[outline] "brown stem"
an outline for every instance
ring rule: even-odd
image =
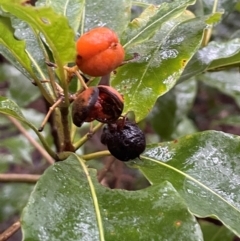
[[[0,235],[0,241],[5,241],[15,233],[19,229],[21,225],[19,220],[13,224],[1,234]]]
[[[32,183],[36,183],[40,177],[42,175],[25,174],[0,174],[0,182],[19,182]]]
[[[59,96],[61,97],[50,107],[48,112],[43,121],[39,129],[39,133],[40,132],[42,131],[50,116],[55,109],[63,100],[63,96]]]
[[[75,150],[75,149],[71,141],[71,138],[69,125],[68,114],[69,112],[68,107],[63,107],[61,108],[60,109],[62,122],[64,138],[64,143],[62,152],[63,151],[67,151],[74,152]]]
[[[12,117],[8,116],[9,119],[18,129],[27,139],[41,154],[50,164],[53,164],[54,162],[53,158],[52,158],[44,148],[31,136],[29,134],[26,130],[21,124],[19,121]]]

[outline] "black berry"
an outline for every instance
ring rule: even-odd
[[[145,137],[143,133],[136,124],[124,118],[118,120],[113,124],[109,124],[104,127],[103,132],[101,136],[101,142],[105,145],[107,145],[108,149],[113,156],[122,161],[126,161],[137,158],[145,149],[146,143]]]

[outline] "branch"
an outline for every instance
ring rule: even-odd
[[[88,139],[89,141],[89,133],[87,133],[87,134],[83,136],[80,140],[75,143],[74,144],[75,150],[76,150],[82,146]],[[95,134],[103,125],[103,123],[98,123],[91,131],[91,135]]]
[[[31,136],[29,134],[26,130],[21,124],[19,121],[14,118],[10,116],[8,116],[9,119],[18,129],[28,140],[41,154],[49,163],[49,164],[53,164],[54,162],[54,160],[52,158],[44,148]]]
[[[79,156],[81,158],[87,161],[88,160],[97,159],[105,156],[109,156],[111,155],[109,151],[107,150],[103,150],[105,151],[100,151],[89,154],[87,154]]]
[[[0,241],[5,241],[15,233],[20,227],[21,226],[20,221],[18,221],[16,222],[7,229],[1,234],[0,235]]]
[[[0,182],[19,182],[32,183],[36,183],[40,177],[41,175],[24,174],[0,174]]]

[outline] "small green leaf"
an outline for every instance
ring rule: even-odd
[[[206,21],[206,23],[210,25],[216,23],[220,21],[223,14],[223,12],[216,12],[216,13],[211,15]]]
[[[198,133],[184,137],[169,143],[162,143],[146,150],[142,156],[140,161],[136,164],[152,184],[157,184],[167,180],[172,183],[175,188],[185,200],[191,212],[200,217],[213,216],[218,218],[227,227],[236,234],[240,236],[240,196],[238,195],[240,191],[240,184],[239,162],[240,154],[240,138],[232,135],[214,131],[208,131],[206,132]]]
[[[86,165],[83,161],[78,159],[75,155],[71,155],[67,160],[55,164],[49,168],[47,170],[40,179],[31,195],[28,203],[23,211],[21,220],[22,222],[23,240],[82,240],[80,241],[95,240],[137,240],[141,241],[152,240],[163,240],[174,241],[179,240],[198,241],[202,241],[202,235],[198,225],[194,217],[188,211],[183,201],[170,183],[166,182],[138,191],[114,190],[109,189],[99,184],[96,179],[96,171],[87,169]]]

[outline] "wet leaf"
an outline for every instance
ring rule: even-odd
[[[160,236],[162,240],[174,241],[177,240],[194,240],[199,241],[203,240],[201,232],[195,218],[188,211],[184,203],[172,186],[167,182],[138,191],[112,190],[102,186],[96,181],[96,171],[87,168],[85,163],[72,154],[67,160],[57,163],[49,168],[43,175],[38,182],[22,214],[22,222],[23,240],[117,240],[158,240]]]
[[[172,142],[162,143],[149,148],[141,157],[142,160],[135,163],[152,184],[157,184],[167,180],[172,183],[175,188],[185,200],[191,212],[200,217],[213,216],[222,221],[224,225],[238,235],[240,234],[240,196],[238,195],[240,191],[240,173],[239,169],[240,149],[240,138],[236,136],[214,131],[209,131],[186,136]]]
[[[80,33],[85,32],[95,27],[102,26],[106,26],[112,29],[118,33],[120,35],[122,32],[126,27],[129,22],[131,17],[131,13],[132,1],[126,0],[116,1],[112,1],[110,5],[108,0],[88,0],[87,2],[86,0],[85,11],[84,22],[79,31]]]
[[[209,63],[208,70],[226,68],[228,68],[232,66],[239,66],[240,64],[240,39],[238,38],[236,39],[230,40],[227,42],[220,43],[216,42],[211,42],[207,47],[203,48],[200,52],[202,56],[207,63]]]
[[[19,39],[24,41],[26,45],[24,50],[21,50],[25,52],[26,52],[31,62],[31,65],[36,77],[41,80],[45,80],[49,79],[48,76],[48,71],[47,66],[45,62],[47,60],[45,51],[44,46],[40,44],[39,37],[37,33],[33,31],[27,23],[18,19],[14,17],[12,17],[12,25],[15,30],[14,33],[15,38]]]
[[[17,68],[24,74],[29,78],[34,78],[34,74],[32,69],[30,60],[26,52],[25,51],[25,45],[24,41],[20,41],[15,38],[14,39],[13,33],[14,35],[14,29],[12,28],[10,18],[0,16],[0,53],[4,55],[6,59],[7,59]]]
[[[148,20],[148,18],[142,20],[147,22],[144,27],[140,27],[139,36],[132,38],[134,39],[127,40],[126,46],[128,54],[138,53],[140,56],[135,62],[129,63],[117,69],[117,76],[112,80],[112,85],[120,91],[124,96],[125,107],[124,112],[133,111],[135,112],[137,122],[144,118],[149,113],[157,98],[170,90],[176,83],[187,63],[198,49],[202,38],[202,32],[205,25],[205,21],[194,17],[185,12],[179,16],[180,8],[169,10],[170,6],[175,8],[175,5],[169,4],[165,17],[175,16],[176,18],[166,21],[159,31],[161,22],[156,25],[154,31],[152,28],[152,19]],[[156,34],[152,38],[145,42],[147,36],[151,36],[152,33]],[[147,27],[149,22],[151,27],[145,31],[146,25]],[[161,11],[156,9],[156,15],[158,15]],[[153,19],[155,19],[155,14],[153,14]],[[182,13],[184,10],[182,5],[182,7]],[[152,32],[149,34],[150,28]]]
[[[71,27],[74,31],[76,34],[78,30],[82,19],[83,17],[84,3],[86,2],[83,0],[70,0],[72,1],[60,0],[57,1],[53,0],[39,0],[36,2],[36,6],[48,6],[52,8],[55,12],[64,16],[68,19],[68,22]]]
[[[137,44],[145,41],[152,38],[159,30],[162,24],[164,24],[171,19],[177,17],[183,13],[187,6],[193,3],[193,0],[181,0],[177,2],[168,3],[164,3],[160,6],[156,6],[152,5],[145,9],[139,17],[135,19],[130,23],[129,23],[128,27],[124,32],[122,36],[122,41],[123,46],[127,49]],[[178,24],[182,21],[188,19],[187,17],[184,19],[178,19],[178,20],[174,25]]]
[[[49,7],[43,7],[39,8],[30,6],[21,5],[19,1],[10,2],[6,0],[2,0],[0,4],[3,11],[7,12],[12,15],[27,23],[38,37],[39,39],[42,33],[43,37],[39,41],[45,40],[52,53],[55,61],[58,67],[57,71],[60,73],[60,80],[65,80],[64,75],[63,66],[68,63],[74,61],[75,57],[75,49],[74,34],[73,30],[69,26],[67,20],[64,16],[58,15]],[[56,35],[58,37],[56,40]]]
[[[202,73],[206,70],[219,70],[236,66],[239,66],[240,62],[240,39],[239,38],[231,40],[227,42],[210,42],[209,45],[203,48],[196,53],[187,65],[179,81],[183,81],[191,77]]]
[[[237,70],[235,71],[225,71],[215,72],[209,73],[209,72],[199,76],[199,80],[203,81],[206,84],[212,87],[214,87],[218,89],[220,91],[234,98],[239,107],[240,105],[240,95],[239,76],[239,71]]]

